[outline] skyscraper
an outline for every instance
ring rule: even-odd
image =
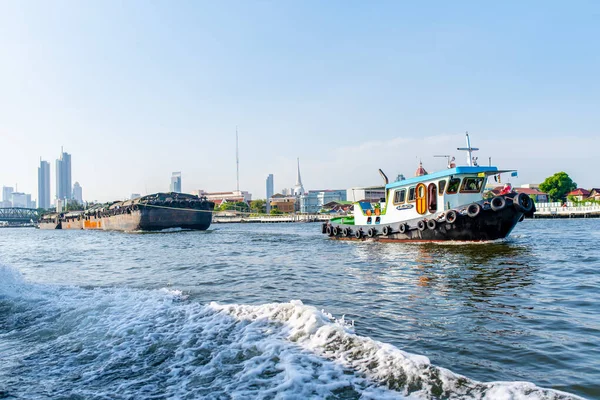
[[[11,207],[12,205],[12,193],[14,192],[14,188],[13,187],[9,187],[3,186],[2,196],[3,204],[4,202],[4,207]]]
[[[72,196],[73,200],[74,200],[80,204],[83,204],[82,195],[82,188],[79,183],[80,182],[75,182],[75,184],[73,186],[73,192]]]
[[[38,204],[40,208],[46,209],[50,207],[50,163],[46,161],[40,160],[40,165],[38,169]]]
[[[299,196],[304,194],[305,192],[301,179],[299,163],[299,159],[298,157],[297,178],[296,185],[294,186],[293,191],[293,195],[295,196]]]
[[[182,187],[181,176],[181,172],[173,172],[172,175],[171,180],[170,191],[173,192],[181,193],[182,192],[181,187]]]
[[[56,160],[56,199],[65,199],[70,200],[72,197],[71,170],[71,154],[64,152],[61,147],[61,154],[60,158]]]
[[[266,180],[266,214],[270,213],[271,208],[269,199],[273,196],[274,192],[274,179],[273,174],[269,174]]]

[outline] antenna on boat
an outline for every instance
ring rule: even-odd
[[[239,193],[239,155],[238,136],[238,130],[236,125],[236,175],[237,181],[236,179],[237,185],[237,190]]]
[[[467,164],[469,166],[477,165],[474,159],[473,158],[472,153],[473,151],[477,151],[480,149],[471,147],[471,145],[469,135],[467,131],[466,133],[466,139],[467,147],[465,148],[457,148],[457,150],[462,151],[468,151]]]

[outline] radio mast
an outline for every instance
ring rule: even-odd
[[[239,191],[239,155],[238,136],[238,130],[236,125],[236,170],[237,182],[237,186],[236,186],[238,193]]]

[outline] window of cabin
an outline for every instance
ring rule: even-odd
[[[465,178],[463,181],[460,192],[463,193],[478,193],[480,192],[483,185],[484,179],[485,178],[477,177],[472,177],[470,178]]]
[[[405,202],[406,198],[406,189],[400,189],[402,190],[397,190],[395,191],[393,203],[396,204],[401,204]]]
[[[408,193],[408,201],[410,202],[414,202],[415,200],[415,186],[408,188],[409,192]]]
[[[443,194],[444,191],[446,186],[446,180],[442,180],[438,182],[439,191],[440,195]]]
[[[457,193],[460,186],[461,179],[459,178],[453,178],[449,181],[446,192],[448,194],[455,194]]]

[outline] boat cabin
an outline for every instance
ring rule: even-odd
[[[470,204],[481,200],[488,176],[510,171],[500,171],[495,167],[469,166],[461,166],[404,180],[386,184],[385,189],[385,198],[378,202],[359,202],[354,205],[354,225],[382,224],[422,217],[437,215],[451,209]]]

